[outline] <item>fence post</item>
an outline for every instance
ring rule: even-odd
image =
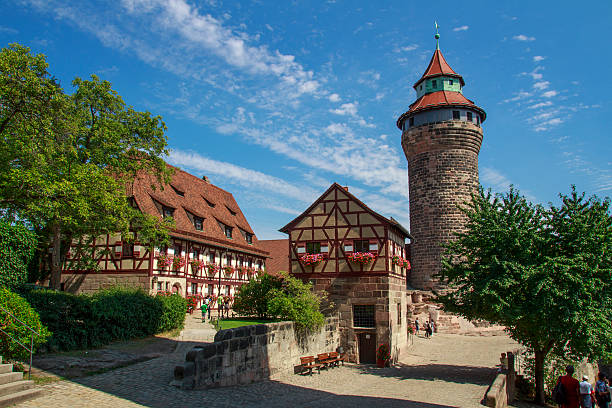
[[[31,334],[31,339],[30,350],[29,363],[28,380],[32,379],[31,378],[32,361],[33,347],[33,338],[34,334],[32,332]]]

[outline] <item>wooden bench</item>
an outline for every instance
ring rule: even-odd
[[[333,367],[337,365],[337,361],[329,356],[329,353],[321,353],[317,355],[317,360],[316,358],[317,363],[322,364],[326,368]]]
[[[300,365],[302,372],[301,370],[302,373],[306,371],[307,371],[309,375],[312,375],[312,372],[315,367],[317,369],[319,374],[320,374],[320,368],[325,365],[315,362],[315,360],[314,356],[307,356],[305,357],[300,357]]]
[[[335,366],[339,366],[340,361],[344,366],[345,357],[344,355],[340,356],[338,352],[330,352],[329,354],[328,352],[329,359],[333,361],[335,365]]]

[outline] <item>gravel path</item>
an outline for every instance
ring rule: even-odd
[[[111,407],[115,408],[140,407],[191,407],[195,406],[216,407],[304,407],[319,406],[342,407],[481,407],[480,402],[495,372],[493,368],[498,361],[500,352],[514,349],[517,345],[506,336],[492,336],[484,337],[439,334],[428,340],[418,337],[402,363],[395,367],[381,369],[348,365],[306,377],[288,374],[284,374],[272,380],[246,386],[197,391],[183,391],[170,386],[174,366],[183,360],[185,347],[178,347],[181,351],[148,361],[101,374],[72,381],[64,381],[47,385],[43,397],[17,406],[21,408],[32,407],[58,408],[63,407]]]

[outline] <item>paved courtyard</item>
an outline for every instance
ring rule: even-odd
[[[174,366],[183,360],[188,346],[187,342],[180,342],[175,353],[101,374],[71,381],[62,381],[44,386],[44,397],[18,405],[19,408],[34,407],[56,408],[73,407],[111,407],[115,408],[140,407],[284,407],[292,406],[305,407],[317,406],[352,407],[478,407],[494,374],[494,368],[501,352],[515,348],[516,344],[506,336],[467,336],[438,334],[431,339],[417,338],[399,366],[382,369],[349,365],[306,377],[289,374],[284,374],[272,380],[245,386],[194,391],[183,391],[170,386]],[[188,337],[192,341],[195,332],[191,331]],[[187,328],[193,327],[190,321]]]

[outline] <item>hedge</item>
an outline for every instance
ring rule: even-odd
[[[100,347],[115,341],[142,337],[183,327],[187,304],[186,300],[179,295],[151,296],[140,289],[118,288],[102,290],[93,295],[77,295],[49,290],[24,290],[23,295],[39,313],[42,321],[53,333],[47,344],[48,351],[65,351]]]
[[[0,355],[9,360],[24,360],[28,358],[29,352],[17,343],[15,340],[29,347],[31,343],[31,331],[26,327],[21,324],[8,314],[4,310],[0,309],[0,328],[7,333],[0,332]],[[25,299],[17,294],[12,292],[5,288],[0,288],[0,304],[4,309],[40,334],[40,336],[34,336],[34,351],[51,335],[46,327],[42,325],[38,314],[28,303]]]
[[[23,283],[27,280],[28,270],[28,265],[34,254],[37,244],[37,235],[22,224],[11,224],[4,219],[0,219],[0,287],[11,287]]]

